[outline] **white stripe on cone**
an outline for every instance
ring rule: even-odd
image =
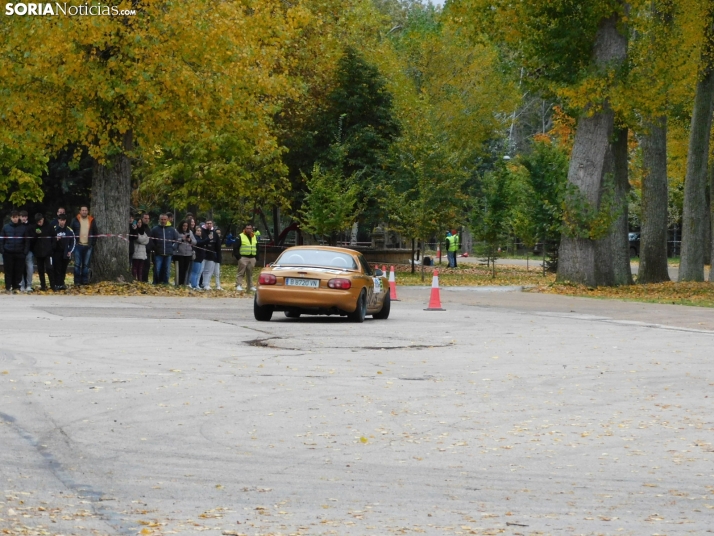
[[[444,311],[441,305],[439,284],[438,283],[438,271],[435,270],[433,275],[431,292],[429,304],[425,310],[430,311]]]
[[[400,301],[397,296],[396,285],[396,280],[395,275],[394,266],[391,266],[390,269],[389,279],[390,293],[390,301]]]

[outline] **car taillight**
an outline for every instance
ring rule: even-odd
[[[351,282],[349,279],[339,278],[329,279],[327,286],[334,289],[347,289],[351,288]]]
[[[259,277],[259,284],[264,285],[275,285],[276,283],[276,278],[273,274],[269,273],[261,273]]]

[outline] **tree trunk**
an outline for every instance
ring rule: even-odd
[[[411,266],[411,273],[414,274],[415,272],[415,239],[411,239],[411,257],[412,261]]]
[[[711,242],[710,246],[711,250],[711,257],[709,261],[709,282],[714,284],[714,167],[709,165],[709,217]]]
[[[712,238],[711,215],[711,193],[709,185],[710,180],[709,176],[711,172],[709,170],[707,179],[705,201],[705,206],[704,237],[703,241],[704,251],[704,263],[708,265],[712,254]]]
[[[91,210],[101,234],[122,235],[126,237],[129,225],[131,190],[131,163],[128,156],[124,153],[115,156],[105,165],[95,162],[91,198]],[[92,281],[115,281],[121,277],[127,281],[131,281],[131,272],[128,260],[129,245],[127,240],[116,237],[98,238],[91,257]],[[126,150],[130,150],[132,145],[132,136],[130,132],[125,135],[124,144]]]
[[[592,206],[599,208],[604,176],[608,173],[614,173],[615,169],[611,140],[614,128],[614,112],[605,102],[601,110],[590,115],[586,113],[579,118],[568,173],[568,181],[576,186],[584,197]],[[559,252],[558,281],[568,281],[593,286],[600,284],[614,284],[615,280],[613,260],[607,256],[612,249],[612,241],[609,236],[603,240],[610,242],[609,247],[598,246],[595,241],[588,238],[578,238],[563,234]],[[597,66],[602,67],[623,62],[627,54],[627,38],[617,29],[620,22],[620,16],[615,14],[600,22],[594,47],[594,60]]]
[[[706,204],[705,199],[710,137],[714,99],[714,58],[712,58],[712,45],[714,41],[714,7],[710,6],[707,15],[707,22],[700,69],[700,75],[696,90],[691,124],[684,197],[682,224],[682,240],[681,259],[679,271],[679,281],[703,281],[704,277],[704,228]]]
[[[638,275],[638,283],[656,283],[670,280],[667,263],[668,182],[667,173],[667,116],[663,116],[646,126],[647,131],[640,139],[643,155],[642,210],[642,219],[640,253],[640,263]]]
[[[568,176],[569,182],[576,185],[588,203],[599,208],[602,184],[605,174],[613,172],[613,159],[610,144],[614,124],[614,114],[610,108],[601,111],[590,117],[581,117],[576,132],[571,158]],[[607,277],[602,275],[602,265],[596,262],[596,241],[586,238],[572,237],[564,233],[561,240],[557,279],[561,281],[569,281],[595,287]]]
[[[632,285],[631,264],[629,254],[629,239],[628,196],[630,188],[628,169],[628,141],[629,131],[626,127],[616,130],[616,138],[613,142],[615,202],[619,215],[612,228],[609,238],[612,263],[613,285]]]
[[[628,232],[629,228],[628,215],[628,201],[627,197],[629,189],[628,170],[628,128],[616,130],[611,144],[612,170],[614,194],[614,208],[618,213],[617,219],[612,223],[609,234],[601,239],[595,241],[596,276],[596,285],[601,286],[612,286],[627,285],[632,283],[629,250]]]

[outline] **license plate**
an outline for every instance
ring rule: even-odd
[[[286,278],[286,285],[291,286],[295,286],[313,288],[319,288],[319,280],[310,279],[290,278]]]

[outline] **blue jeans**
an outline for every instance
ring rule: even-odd
[[[169,284],[169,280],[172,257],[171,255],[155,255],[154,258],[155,265],[154,266],[154,278],[153,280],[154,284]]]
[[[92,247],[88,245],[76,245],[74,252],[74,284],[76,285],[89,283],[89,264],[91,259]]]
[[[448,265],[448,267],[455,267],[456,265],[456,251],[447,251]]]
[[[32,289],[32,280],[34,271],[34,267],[33,262],[34,257],[32,252],[28,252],[25,262],[25,272],[22,279],[21,289]]]
[[[189,280],[189,285],[193,288],[197,288],[199,281],[199,277],[202,272],[203,263],[194,261],[192,263],[190,275]]]

